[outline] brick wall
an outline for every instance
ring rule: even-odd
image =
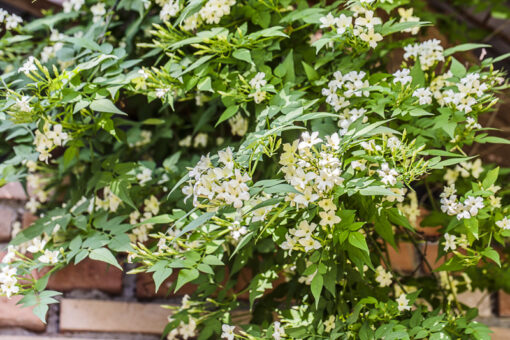
[[[39,321],[29,308],[21,308],[15,304],[20,298],[0,298],[0,340],[71,339],[112,339],[141,340],[158,339],[167,322],[169,311],[160,307],[161,304],[179,304],[181,297],[177,295],[165,296],[172,278],[163,283],[159,291],[155,293],[153,280],[148,274],[132,275],[124,274],[133,267],[126,267],[121,271],[104,263],[87,259],[77,265],[65,268],[52,277],[47,288],[63,292],[59,304],[51,305],[46,325]],[[492,294],[476,291],[460,294],[459,299],[468,306],[478,306],[480,313],[479,320],[491,326],[494,331],[493,339],[510,339],[510,296],[502,292]],[[10,238],[13,226],[18,222],[27,227],[35,218],[23,209],[27,197],[20,183],[10,183],[0,189],[0,249],[5,248]],[[424,273],[428,271],[411,243],[400,243],[398,252],[391,249],[389,255],[392,264],[398,271]],[[427,260],[434,268],[441,264],[435,262],[438,244],[431,242],[421,246]],[[189,285],[181,290],[179,294],[191,293],[193,287]],[[429,234],[435,230],[423,230]]]

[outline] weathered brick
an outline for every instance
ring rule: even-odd
[[[159,288],[159,290],[155,293],[155,285],[151,274],[143,273],[137,274],[136,285],[136,296],[140,298],[164,297],[171,296],[179,296],[187,294],[190,295],[195,291],[197,285],[189,284],[185,284],[181,289],[174,293],[173,290],[169,292],[169,288],[177,279],[178,275],[178,271],[176,269],[170,276],[169,278],[164,281]]]
[[[114,294],[120,294],[122,291],[122,273],[119,269],[101,261],[97,261],[89,259],[85,259],[76,265],[70,265],[51,276],[48,283],[48,288],[59,291],[69,291],[73,289],[87,289],[85,290],[95,289]]]
[[[510,294],[506,293],[503,291],[499,291],[498,294],[498,312],[499,316],[506,317],[510,317]]]
[[[458,301],[470,307],[474,308],[478,308],[479,316],[483,317],[487,317],[492,316],[492,309],[490,295],[487,291],[481,291],[477,289],[473,292],[469,291],[464,292],[457,295]]]
[[[16,220],[17,215],[14,209],[6,205],[4,205],[0,204],[0,241],[6,241],[10,240],[12,223]]]
[[[62,299],[60,310],[60,331],[116,332],[158,334],[161,334],[168,321],[168,317],[171,313],[168,309],[164,309],[158,304],[139,303],[108,301],[73,299]]]
[[[28,227],[38,219],[38,217],[33,214],[29,212],[24,212],[22,216],[22,229],[24,229]]]
[[[9,299],[5,297],[0,297],[0,327],[19,327],[38,332],[42,332],[46,329],[46,325],[35,316],[32,311],[33,308],[29,307],[27,309],[15,304],[22,298],[20,296],[16,296]]]
[[[388,255],[392,266],[395,270],[403,272],[411,272],[415,270],[417,266],[416,260],[415,251],[413,244],[408,242],[400,242],[398,245],[398,249],[396,250],[390,245],[387,246],[388,250]]]
[[[27,196],[24,189],[20,182],[10,182],[1,187],[0,188],[0,199],[5,199],[26,200]]]
[[[491,329],[494,333],[491,334],[491,339],[494,340],[506,340],[510,339],[510,329],[506,328],[495,327],[491,327]]]

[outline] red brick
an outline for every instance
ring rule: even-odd
[[[95,289],[114,294],[120,294],[122,291],[122,271],[104,262],[86,259],[75,265],[70,265],[52,275],[49,280],[47,288],[59,291],[69,291],[73,289],[83,289],[88,290]]]
[[[34,223],[38,218],[38,217],[29,212],[24,212],[22,216],[22,229],[24,229],[28,227]]]
[[[390,245],[387,246],[389,259],[393,269],[402,272],[411,272],[415,270],[417,266],[416,260],[415,251],[413,244],[408,242],[400,242],[398,245],[398,249],[396,250]]]
[[[438,243],[436,242],[427,242],[427,244],[425,245],[421,245],[421,250],[433,270],[437,269],[439,267],[445,262],[444,257],[439,258],[436,263],[436,261],[438,252]],[[430,271],[424,260],[422,267],[422,268],[425,272],[429,273]]]
[[[498,312],[499,316],[506,317],[510,317],[510,294],[506,293],[503,291],[499,291],[498,294]]]
[[[17,215],[14,209],[8,206],[4,205],[0,205],[0,241],[9,241],[11,237],[11,228],[12,224],[16,219]]]
[[[494,340],[506,340],[510,339],[510,329],[506,328],[496,327],[491,327],[491,329],[494,333],[491,334],[491,339]]]
[[[190,284],[186,284],[174,293],[173,290],[169,291],[169,287],[171,287],[174,281],[177,280],[178,275],[178,271],[174,270],[170,277],[164,281],[159,288],[159,290],[155,293],[155,285],[152,276],[152,274],[144,273],[137,274],[136,285],[136,296],[140,298],[166,297],[169,296],[181,296],[186,294],[191,295],[196,289],[196,285]]]
[[[24,308],[16,304],[21,298],[21,296],[16,296],[9,299],[5,297],[0,297],[0,327],[19,327],[34,331],[41,332],[45,330],[46,326],[39,318],[34,315],[32,311],[33,307]]]
[[[421,233],[427,237],[434,238],[436,238],[440,236],[439,230],[441,229],[441,226],[421,226],[421,223],[425,217],[429,214],[429,211],[423,208],[420,208],[420,215],[417,219],[415,225],[414,225],[417,231],[417,232]]]
[[[160,305],[156,304],[137,303],[110,301],[71,299],[62,299],[60,309],[60,331],[66,331],[113,332],[161,334],[168,321],[168,317],[172,313],[167,309],[163,309]]]
[[[1,187],[0,188],[0,199],[5,199],[26,200],[27,196],[24,189],[20,182],[10,182]]]

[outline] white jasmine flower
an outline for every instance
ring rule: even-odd
[[[496,225],[500,228],[504,229],[505,230],[509,230],[510,228],[510,219],[509,219],[506,217],[503,218],[503,219],[496,222]]]
[[[410,75],[410,70],[406,68],[404,68],[404,69],[396,71],[393,75],[395,77],[393,81],[393,83],[395,83],[399,82],[403,85],[412,82],[412,78]]]
[[[5,26],[6,30],[9,30],[14,29],[20,24],[23,22],[23,19],[17,15],[14,14],[8,15],[5,20]]]
[[[19,110],[23,112],[31,112],[32,109],[29,102],[31,98],[28,96],[23,96],[20,98],[16,98],[16,104],[15,104],[18,109]]]
[[[284,338],[285,336],[285,331],[283,327],[281,325],[279,321],[275,321],[273,324],[273,328],[274,330],[272,335],[274,340],[281,340],[283,336]]]
[[[265,86],[267,82],[264,78],[265,78],[265,73],[263,72],[258,72],[249,82],[251,87],[256,89],[260,89],[260,88]]]
[[[160,17],[162,21],[167,21],[171,18],[176,16],[178,13],[180,9],[179,2],[170,0],[165,3],[162,8],[160,12]]]
[[[331,12],[326,15],[327,16],[322,17],[319,19],[321,23],[320,28],[328,28],[334,26],[336,22],[336,20],[333,16]]]
[[[308,132],[304,132],[301,136],[302,141],[299,143],[298,148],[301,149],[306,149],[310,148],[314,145],[322,142],[322,138],[318,138],[319,132],[312,132],[312,135]]]
[[[360,39],[368,43],[370,47],[375,48],[376,48],[378,42],[383,40],[383,36],[379,33],[375,33],[373,29],[371,28],[367,31],[369,32],[364,32],[359,35]]]
[[[397,181],[398,172],[394,169],[389,168],[389,167],[388,163],[385,163],[381,164],[381,169],[377,171],[379,175],[382,179],[381,181],[385,184],[388,185],[395,185]]]
[[[155,94],[157,98],[161,98],[165,96],[168,93],[169,89],[165,88],[158,88],[157,90],[156,88]]]
[[[444,247],[444,251],[453,250],[455,250],[457,247],[456,241],[456,237],[455,235],[451,235],[447,233],[445,233],[444,236],[445,240]]]
[[[190,147],[191,145],[192,140],[192,136],[190,134],[183,139],[178,142],[178,145],[182,147]]]
[[[42,263],[51,264],[56,264],[58,261],[59,250],[51,251],[47,249],[46,249],[43,255],[39,256],[38,260]]]
[[[235,332],[235,326],[231,326],[226,324],[223,324],[222,327],[222,332],[221,337],[228,340],[234,340],[235,335],[234,330]]]
[[[355,23],[355,25],[364,26],[366,27],[373,32],[374,25],[378,25],[382,24],[382,20],[379,18],[374,16],[374,12],[372,11],[367,11],[364,13],[365,17],[360,17],[356,18]],[[381,38],[382,40],[382,35]]]
[[[427,88],[419,88],[413,92],[413,97],[417,97],[420,105],[427,105],[432,103],[432,95],[431,91]]]
[[[35,58],[32,56],[30,56],[27,61],[23,64],[23,66],[18,69],[18,73],[22,72],[26,74],[30,74],[29,73],[37,70],[37,68],[35,64]]]
[[[387,272],[382,266],[378,266],[376,269],[376,281],[379,283],[380,287],[386,287],[391,285],[392,283],[392,279],[393,275],[389,271]]]
[[[151,170],[148,168],[143,168],[142,172],[136,175],[136,177],[138,180],[140,185],[143,186],[144,186],[146,182],[150,181],[152,178],[152,170]]]
[[[407,295],[403,294],[399,296],[399,297],[396,301],[398,304],[398,310],[401,312],[412,309],[411,308],[410,304],[409,306],[409,301],[406,296]]]
[[[102,18],[106,13],[105,3],[99,2],[94,5],[90,7],[90,10],[93,15],[93,22],[95,23],[101,20],[102,20]]]
[[[249,97],[251,97],[254,99],[255,103],[259,104],[260,103],[266,99],[266,91],[257,90],[253,93],[251,93],[250,92]]]
[[[202,147],[206,147],[207,145],[208,135],[204,133],[199,133],[195,136],[193,144],[194,149],[195,148]]]
[[[67,1],[66,1],[62,4],[64,12],[67,13],[73,11],[79,11],[85,2],[85,0],[69,0]]]

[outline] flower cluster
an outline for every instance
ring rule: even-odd
[[[302,207],[306,207],[311,203],[315,202],[322,198],[329,198],[329,194],[335,185],[341,185],[345,179],[341,177],[342,172],[341,167],[342,163],[336,154],[339,150],[340,138],[337,133],[330,136],[326,137],[327,142],[321,145],[320,151],[316,149],[315,145],[321,143],[322,139],[318,137],[318,132],[309,133],[305,131],[301,137],[301,141],[297,140],[292,144],[286,144],[282,147],[284,151],[280,157],[281,171],[284,173],[286,181],[296,189],[297,193],[289,193],[286,198],[293,206]]]
[[[444,245],[444,251],[452,250],[456,250],[458,246],[459,247],[463,248],[467,248],[469,245],[467,238],[464,234],[459,237],[458,237],[452,234],[446,233],[444,235],[445,240]]]
[[[444,61],[443,48],[440,41],[436,39],[432,39],[421,43],[417,43],[408,45],[404,47],[405,52],[404,59],[409,60],[407,59],[419,60],[422,70],[428,70],[432,68],[438,62]]]
[[[217,153],[221,167],[214,167],[208,155],[200,157],[201,159],[194,168],[189,169],[189,180],[188,185],[183,188],[183,192],[186,196],[186,199],[193,196],[193,205],[196,207],[202,206],[198,198],[206,198],[208,202],[207,206],[214,209],[226,204],[231,205],[237,209],[242,208],[245,201],[250,200],[249,188],[247,183],[251,181],[251,177],[236,166],[233,155],[231,147]]]
[[[407,9],[403,8],[399,8],[398,11],[400,18],[399,22],[419,22],[421,18],[413,16],[414,9],[412,8]],[[419,31],[419,26],[415,26],[415,27],[405,29],[403,32],[412,33],[410,34],[416,35]]]
[[[157,198],[153,194],[150,197],[144,200],[144,211],[142,216],[138,210],[134,210],[129,216],[131,225],[136,225],[146,220],[151,218],[159,213],[160,207],[160,203]],[[144,242],[149,239],[148,232],[153,228],[153,224],[145,223],[137,227],[132,230],[132,234],[130,234],[130,238],[132,242],[138,241],[139,242]]]
[[[5,296],[9,298],[13,295],[17,294],[19,291],[18,280],[16,276],[17,272],[16,268],[7,265],[0,268],[0,295]]]
[[[348,107],[351,103],[349,98],[356,97],[368,97],[369,93],[366,89],[370,84],[369,84],[368,80],[364,80],[366,73],[363,71],[358,72],[352,71],[344,75],[340,71],[336,71],[333,75],[335,79],[330,81],[327,88],[322,88],[322,93],[326,98],[326,103],[330,104],[337,113],[340,109]],[[358,113],[350,111],[343,114],[346,115],[342,118],[352,122],[356,119],[348,118],[350,114],[358,118],[363,115]]]
[[[314,232],[317,226],[315,223],[309,223],[306,221],[302,221],[296,228],[291,228],[286,236],[286,240],[279,246],[283,249],[289,251],[289,255],[294,249],[301,250],[308,252],[321,248],[321,243],[317,239],[313,237]]]
[[[5,29],[7,30],[11,30],[17,28],[20,23],[24,22],[22,18],[15,14],[10,14],[6,11],[4,9],[0,9],[0,24],[3,23],[5,24]]]
[[[202,20],[208,24],[219,24],[222,17],[230,14],[231,7],[237,2],[234,0],[208,0],[204,6],[198,12]]]
[[[238,114],[228,120],[228,122],[231,128],[231,131],[232,135],[241,137],[245,135],[248,129],[248,123],[249,123],[248,119],[244,118],[239,112]]]
[[[197,328],[197,323],[195,319],[191,317],[189,317],[189,319],[188,323],[183,323],[185,322],[181,321],[178,327],[173,329],[170,332],[167,336],[167,340],[182,339],[186,340],[187,339],[191,339],[195,337]]]
[[[363,7],[359,6],[353,6],[349,9],[354,12],[353,17],[342,14],[338,17],[334,17],[330,12],[324,17],[320,18],[321,25],[320,28],[332,28],[339,36],[355,37],[368,44],[371,48],[375,48],[379,42],[383,39],[382,35],[374,31],[374,29],[382,24],[382,20],[378,17],[374,15],[374,12]]]
[[[106,211],[115,212],[116,212],[119,206],[122,202],[122,200],[116,195],[111,191],[110,187],[105,187],[103,190],[103,200],[99,197],[95,196],[95,204],[98,209],[102,209]]]
[[[57,146],[62,146],[68,141],[69,137],[68,133],[63,132],[63,128],[61,124],[56,124],[52,126],[45,124],[42,133],[40,130],[36,130],[35,133],[34,143],[36,147],[37,152],[39,152],[39,160],[47,163],[49,158],[51,157],[50,152]]]
[[[441,104],[443,103],[465,113],[469,113],[473,111],[472,107],[478,103],[480,98],[484,96],[485,92],[490,88],[486,83],[481,82],[481,78],[479,73],[469,73],[459,81],[453,89],[448,89],[442,92],[439,99]]]
[[[480,159],[477,159],[473,162],[468,161],[466,162],[462,162],[456,165],[454,169],[447,169],[447,170],[443,178],[450,185],[454,184],[460,176],[464,178],[472,177],[477,179],[484,170]]]
[[[166,1],[159,1],[159,3],[162,7],[161,11],[160,12],[160,16],[161,20],[166,21],[167,21],[171,18],[176,16],[179,13],[180,9],[180,4],[178,0],[174,1],[175,0],[170,0]]]
[[[96,4],[90,7],[90,10],[93,15],[93,22],[96,23],[103,20],[104,15],[106,14],[106,10],[105,3],[101,2],[97,2]]]
[[[468,219],[478,214],[479,210],[485,207],[482,197],[467,196],[463,202],[458,201],[455,187],[451,186],[446,188],[441,195],[441,210],[449,215],[456,215],[458,219]]]
[[[252,97],[257,104],[261,103],[265,99],[267,94],[266,91],[262,90],[263,87],[266,86],[267,82],[265,79],[265,74],[262,72],[258,72],[250,81],[250,86],[256,91],[249,94],[249,97]]]
[[[62,6],[65,13],[68,13],[72,11],[79,11],[84,4],[85,4],[85,0],[67,0],[63,2]]]

